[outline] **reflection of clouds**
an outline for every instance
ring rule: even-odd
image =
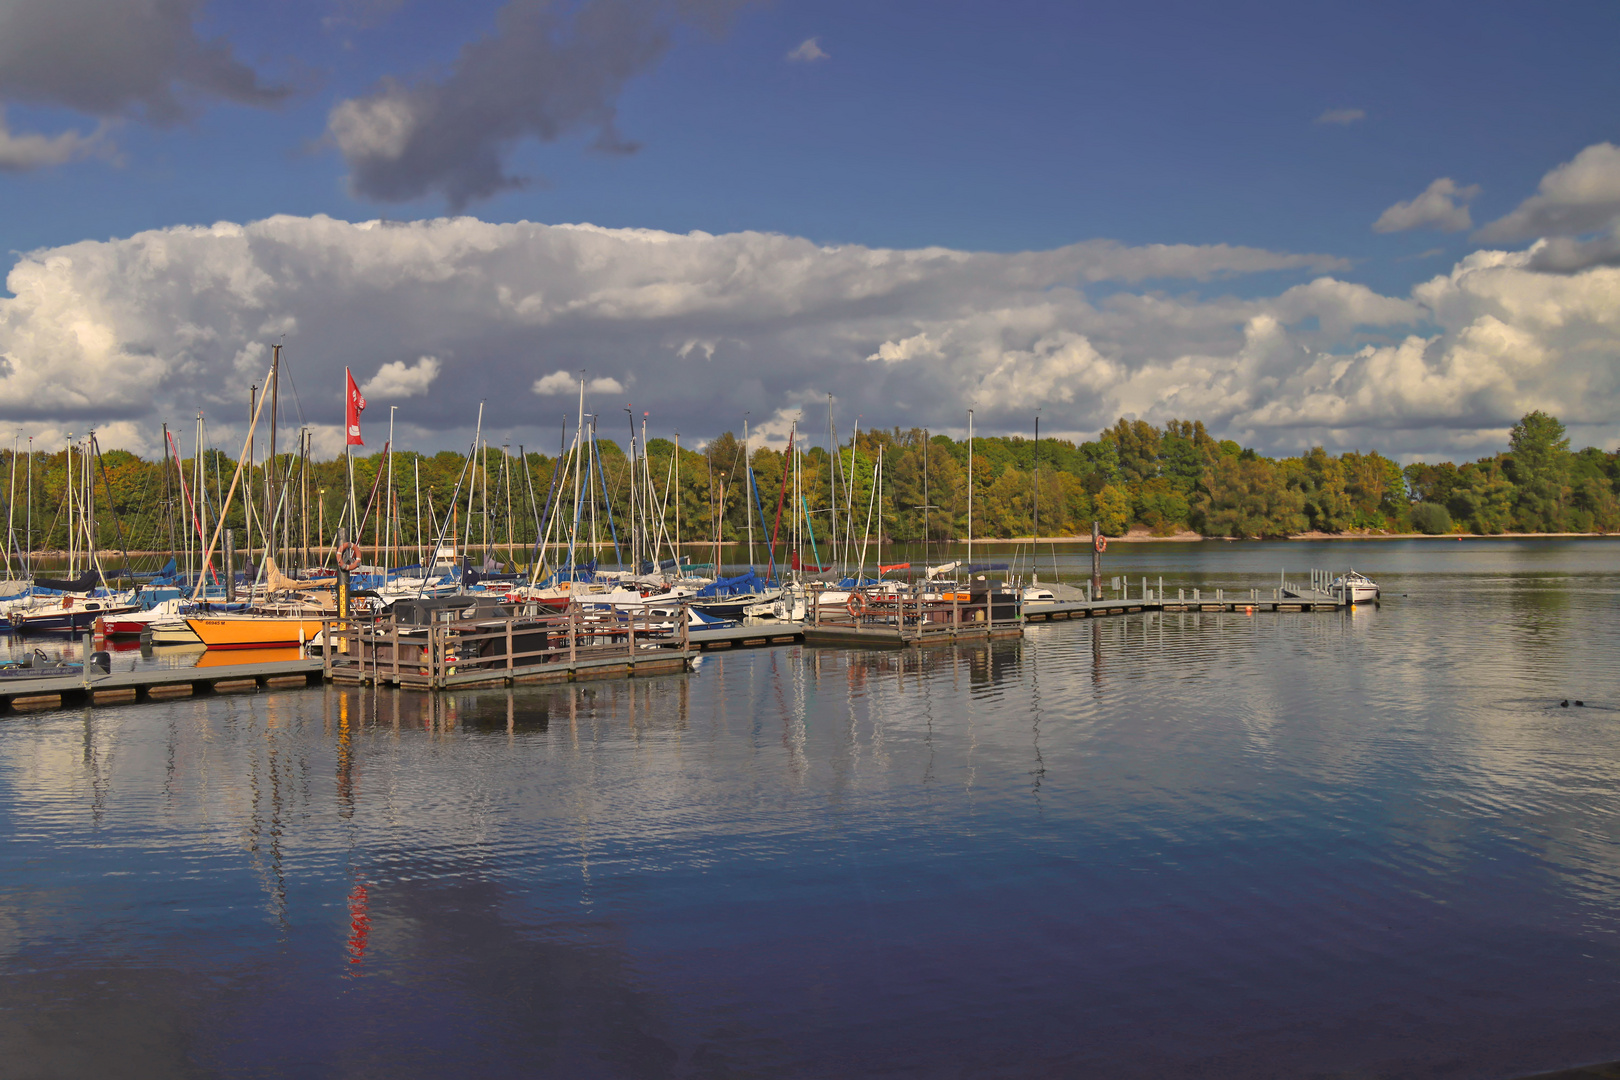
[[[827,962],[842,977],[884,929],[923,949],[943,939],[941,910],[975,921],[985,949],[1041,941],[1027,888],[1043,891],[1108,947],[1203,955],[1195,977],[1245,954],[1262,982],[1283,962],[1311,982],[1388,947],[1390,929],[1440,921],[1614,929],[1620,727],[1595,705],[1617,702],[1610,576],[1524,619],[1509,574],[1489,586],[1409,577],[1394,600],[1350,614],[1175,613],[1032,626],[1022,640],[970,647],[862,653],[788,648],[708,655],[697,675],[440,695],[334,687],[105,711],[32,717],[0,726],[0,792],[16,826],[9,850],[39,867],[0,895],[15,956],[116,947],[157,961],[150,987],[177,968],[177,934],[197,934],[239,986],[184,1022],[261,1051],[248,1017],[290,1018],[319,1040],[352,1034],[408,1047],[429,1000],[455,1032],[498,1033],[467,1053],[530,1053],[565,1070],[576,1052],[620,1037],[554,995],[625,1017],[623,1073],[673,1052],[691,1063],[704,1040],[747,1072],[749,1035],[700,1031],[720,1008],[781,1010],[783,998],[753,991]],[[317,974],[348,970],[357,881],[370,919],[356,999],[330,1007]],[[1546,710],[1545,688],[1579,677],[1593,709]],[[996,928],[948,902],[965,890],[1006,918]],[[841,944],[830,948],[804,912],[834,912]],[[797,933],[809,965],[780,944]]]

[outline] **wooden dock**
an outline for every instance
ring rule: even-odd
[[[689,629],[687,637],[692,649],[706,651],[744,647],[762,647],[771,645],[792,644],[804,640],[804,624],[791,621],[772,620],[729,627],[697,629]]]
[[[517,616],[458,618],[455,610],[446,611],[444,620],[422,625],[407,625],[385,620],[323,621],[322,674],[331,681],[429,690],[647,676],[689,670],[693,654],[684,619],[658,622],[648,612],[633,610],[591,614],[574,603],[563,614],[534,607]]]
[[[1249,590],[1247,595],[1227,595],[1225,590],[1216,590],[1210,595],[1166,597],[1147,589],[1147,595],[1090,601],[1062,601],[1023,607],[1023,617],[1026,622],[1037,622],[1124,615],[1147,612],[1268,612],[1336,611],[1346,606],[1336,595],[1312,590],[1292,590],[1290,595],[1258,596],[1259,590]]]
[[[1014,595],[980,590],[972,593],[952,592],[941,598],[919,593],[914,596],[873,597],[859,604],[821,604],[819,594],[812,595],[808,620],[802,629],[805,644],[820,647],[871,648],[925,647],[1021,636],[1024,627]]]
[[[318,659],[293,659],[202,667],[150,669],[99,674],[92,670],[91,677],[8,678],[0,682],[0,707],[19,710],[46,709],[87,704],[98,706],[170,699],[201,694],[253,691],[263,688],[298,687],[321,683],[323,663]]]

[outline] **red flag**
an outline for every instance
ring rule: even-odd
[[[360,427],[360,415],[366,406],[366,402],[347,367],[346,370],[346,411],[347,445],[364,445]]]

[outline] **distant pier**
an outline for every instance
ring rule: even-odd
[[[101,707],[209,694],[301,687],[329,682],[435,690],[641,677],[687,671],[700,651],[803,643],[815,647],[856,649],[942,646],[1020,637],[1026,623],[1090,619],[1156,612],[1292,613],[1337,611],[1352,605],[1319,574],[1307,585],[1280,584],[1268,589],[1178,589],[1175,595],[1142,579],[1134,596],[1127,580],[1115,578],[1112,598],[1002,604],[1003,594],[974,594],[971,598],[874,600],[858,605],[814,605],[806,622],[768,621],[711,629],[689,629],[682,623],[672,635],[645,615],[630,613],[620,618],[590,618],[579,611],[478,620],[475,624],[435,623],[414,634],[394,624],[362,620],[325,622],[321,657],[177,668],[156,668],[101,674],[0,680],[0,709],[27,711],[86,705]]]

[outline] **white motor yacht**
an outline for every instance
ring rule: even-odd
[[[1351,569],[1331,582],[1331,589],[1336,592],[1342,590],[1346,592],[1348,600],[1352,603],[1360,603],[1378,600],[1380,596],[1380,586],[1365,575]]]

